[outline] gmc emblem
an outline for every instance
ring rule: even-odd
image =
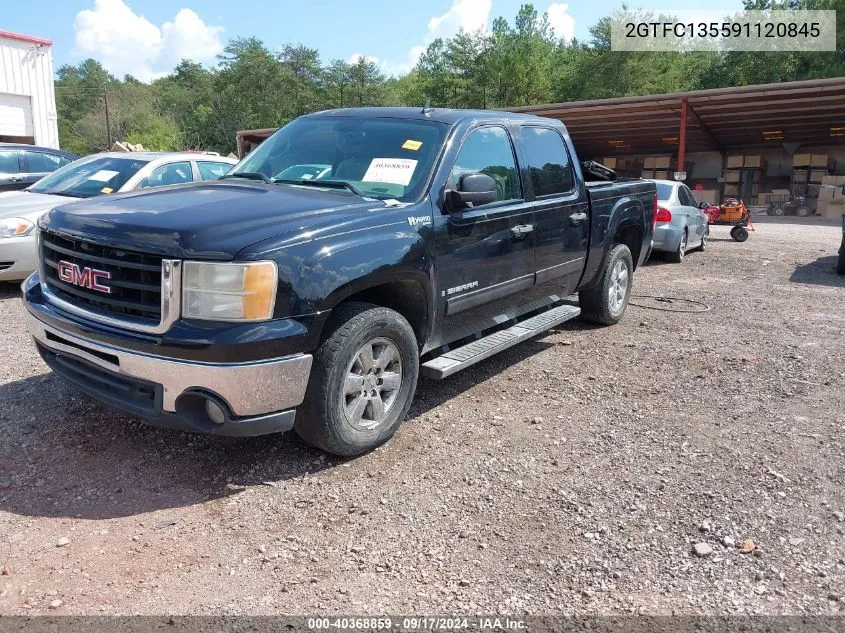
[[[110,272],[87,267],[80,268],[78,265],[67,261],[62,260],[58,262],[57,275],[61,281],[100,292],[111,294],[111,288],[99,282],[99,280],[112,278]]]

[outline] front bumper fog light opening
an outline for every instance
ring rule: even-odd
[[[188,391],[179,396],[176,402],[176,414],[200,431],[211,432],[233,419],[230,410],[223,400],[213,394],[202,391]]]

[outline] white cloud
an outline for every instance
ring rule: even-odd
[[[357,64],[362,58],[369,62],[376,64],[380,64],[380,58],[373,56],[366,56],[356,52],[354,53],[348,58],[347,63],[353,65]]]
[[[447,12],[440,16],[436,16],[430,19],[425,40],[429,43],[438,37],[447,38],[453,36],[461,29],[468,32],[473,32],[479,29],[486,29],[492,7],[492,0],[453,0],[453,4]]]
[[[441,15],[432,17],[427,24],[427,29],[420,42],[410,48],[404,61],[382,61],[380,65],[383,71],[389,74],[396,75],[406,73],[414,67],[428,46],[437,38],[448,38],[457,34],[461,29],[467,32],[474,32],[480,29],[487,31],[492,5],[492,0],[454,0],[448,11]]]
[[[546,12],[549,22],[557,37],[570,41],[573,39],[575,31],[575,20],[569,12],[569,4],[553,3],[548,8]]]
[[[74,24],[75,36],[74,55],[95,57],[113,74],[119,76],[130,74],[145,82],[167,73],[183,58],[201,62],[213,60],[223,47],[220,37],[224,27],[208,25],[191,9],[180,9],[172,20],[158,27],[142,15],[137,14],[122,0],[95,0],[93,9],[82,10],[76,16]]]

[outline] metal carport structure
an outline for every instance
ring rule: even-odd
[[[845,145],[845,77],[703,90],[666,94],[547,104],[506,109],[559,119],[566,124],[581,157],[594,158],[610,155],[676,154],[679,165],[684,165],[685,155],[692,152],[718,151],[723,154],[766,149],[784,149],[790,156],[800,147]]]

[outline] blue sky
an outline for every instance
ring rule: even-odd
[[[211,64],[228,39],[239,36],[259,36],[272,50],[286,43],[301,43],[319,50],[323,59],[353,59],[360,55],[373,58],[388,74],[402,73],[412,66],[421,50],[437,36],[451,37],[461,26],[470,30],[489,25],[498,15],[512,20],[523,0],[320,0],[304,2],[257,0],[238,2],[227,0],[26,0],[16,4],[14,12],[5,12],[1,29],[52,39],[55,67],[91,56],[100,60],[118,77],[128,72],[145,81],[167,72],[183,57]],[[587,39],[589,27],[622,4],[622,0],[595,0],[566,3],[562,1],[544,0],[533,3],[539,12],[547,11],[558,36]],[[739,9],[741,0],[687,0],[683,9]],[[663,9],[675,2],[628,3],[630,8]]]

